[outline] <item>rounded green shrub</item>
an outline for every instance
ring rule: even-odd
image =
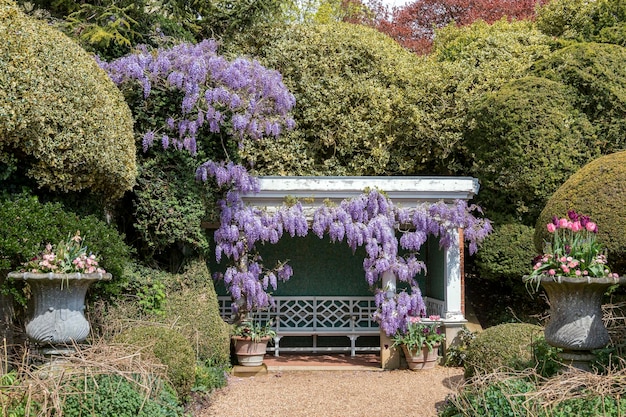
[[[524,323],[506,323],[484,329],[472,342],[468,349],[464,364],[464,372],[466,379],[475,375],[490,373],[502,367],[517,369],[524,369],[529,366],[534,367],[532,345],[537,339],[543,336],[543,330],[540,326]]]
[[[182,284],[180,289],[170,287],[165,306],[165,321],[175,323],[180,332],[185,335],[195,348],[199,360],[217,366],[229,365],[230,361],[230,326],[221,318],[218,302],[211,275],[204,261],[198,260],[191,263],[184,272],[175,276],[175,282]]]
[[[530,262],[535,255],[534,240],[534,228],[519,224],[505,224],[495,228],[493,233],[485,239],[476,255],[476,263],[479,269],[481,278],[494,280],[507,279],[512,281],[516,280],[519,281],[521,277],[529,272]]]
[[[194,384],[196,357],[193,348],[190,343],[181,333],[176,330],[160,326],[138,326],[126,330],[120,334],[115,339],[116,342],[132,345],[138,348],[151,353],[162,363],[168,368],[166,374],[181,399],[187,399]]]
[[[331,175],[378,175],[404,172],[418,162],[404,152],[396,153],[399,143],[413,139],[421,116],[420,104],[414,96],[419,75],[415,68],[419,59],[386,35],[366,26],[344,23],[295,25],[286,30],[271,31],[257,50],[243,52],[258,56],[263,64],[280,72],[287,87],[297,98],[294,113],[296,128],[279,138],[247,144],[243,156],[252,160],[256,169],[263,173],[286,175],[326,174]]]
[[[626,213],[626,150],[595,159],[570,177],[554,193],[547,202],[537,221],[534,240],[537,253],[543,253],[543,243],[548,240],[548,232],[545,225],[555,216],[562,217],[566,215],[568,210],[574,210],[579,213],[590,216],[592,220],[598,224],[598,230],[597,240],[608,250],[608,260],[613,269],[620,273],[626,271]]]
[[[504,223],[521,218],[522,223],[535,220],[550,195],[571,175],[591,159],[600,154],[595,142],[595,132],[585,115],[573,108],[571,91],[563,84],[543,78],[526,77],[505,84],[497,91],[488,94],[470,110],[471,117],[475,119],[475,127],[468,133],[467,146],[473,154],[473,165],[470,172],[481,181],[481,190],[478,198],[482,206],[486,208],[486,215],[496,221]]]
[[[626,60],[626,48],[618,45],[586,42],[571,45],[556,51],[546,58],[535,63],[531,71],[534,74],[568,86],[573,93],[570,97],[572,106],[583,113],[595,128],[594,143],[589,143],[588,137],[579,147],[588,146],[599,147],[602,154],[609,154],[626,148],[626,139],[624,133],[626,129],[626,68],[623,64]],[[532,111],[544,111],[533,106]],[[550,157],[556,157],[553,152]]]
[[[136,417],[175,417],[182,416],[184,410],[178,403],[176,395],[172,388],[162,381],[154,381],[155,385],[151,391],[145,393],[145,387],[140,385],[140,382],[117,374],[100,374],[78,379],[74,381],[70,380],[66,381],[62,389],[67,392],[63,399],[62,408],[63,416],[68,417],[95,416]]]
[[[16,159],[38,186],[60,191],[90,190],[99,192],[111,199],[119,198],[133,186],[136,174],[133,123],[130,111],[121,93],[91,56],[66,36],[46,23],[24,15],[12,0],[0,0],[0,78],[0,163],[14,165]]]

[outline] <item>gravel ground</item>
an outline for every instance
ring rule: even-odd
[[[209,403],[194,413],[195,417],[223,416],[268,417],[292,417],[309,416],[340,417],[364,417],[390,415],[401,417],[427,417],[436,416],[447,395],[454,392],[462,381],[463,370],[458,368],[439,367],[432,370],[418,372],[407,370],[380,371],[296,371],[277,373],[251,377],[230,377],[227,386],[211,395]]]

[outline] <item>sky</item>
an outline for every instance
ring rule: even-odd
[[[382,0],[382,2],[386,5],[391,6],[389,7],[401,6],[407,3],[412,0]]]

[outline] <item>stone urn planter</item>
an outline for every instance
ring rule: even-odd
[[[85,306],[85,295],[90,285],[95,282],[110,280],[112,275],[108,273],[71,273],[67,274],[20,272],[11,272],[7,276],[12,279],[26,281],[30,287],[31,296],[29,301],[26,331],[28,338],[38,346],[51,351],[66,348],[74,343],[82,343],[87,337],[90,330],[90,325],[84,314]]]
[[[434,369],[438,359],[438,352],[440,344],[434,345],[430,351],[428,345],[423,345],[421,349],[410,350],[407,346],[403,344],[402,347],[405,357],[409,369],[414,371]]]
[[[575,367],[588,370],[588,363],[594,357],[591,351],[605,347],[610,341],[608,332],[602,320],[602,296],[611,285],[626,284],[626,277],[612,278],[607,277],[595,278],[564,277],[543,275],[532,279],[525,277],[526,282],[539,283],[545,290],[550,301],[550,319],[544,330],[546,342],[552,346],[564,349],[560,355],[563,360]]]
[[[248,337],[233,336],[233,340],[235,345],[235,352],[239,365],[246,366],[261,366],[263,363],[264,356],[267,350],[267,345],[271,338],[269,337],[264,337],[256,341]]]

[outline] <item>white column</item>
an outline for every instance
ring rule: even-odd
[[[384,369],[398,369],[400,366],[400,352],[398,348],[391,348],[392,340],[381,329],[380,334],[380,353],[381,367]],[[391,271],[383,272],[382,281],[382,287],[385,292],[391,296],[396,292],[396,276]]]
[[[445,317],[442,318],[447,322],[466,322],[462,307],[463,303],[462,296],[463,296],[461,271],[461,248],[459,240],[459,233],[455,230],[453,233],[452,243],[449,248],[445,249],[444,256],[444,274],[446,287],[445,288]]]
[[[386,298],[391,298],[396,292],[396,277],[394,273],[390,271],[384,271],[382,278],[382,287],[385,292]]]

